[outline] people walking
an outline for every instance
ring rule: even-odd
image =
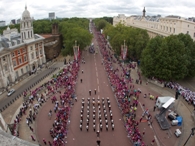
[[[91,97],[91,90],[89,90],[89,94]]]
[[[153,109],[154,112],[156,109],[156,104]]]
[[[80,79],[81,84],[82,83],[82,79]]]
[[[47,144],[47,143],[45,139],[43,137],[43,142],[46,146]]]
[[[34,137],[32,136],[34,135],[31,135],[31,139],[34,141],[36,141]]]
[[[96,96],[96,89],[94,89],[94,92]]]

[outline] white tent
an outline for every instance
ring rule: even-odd
[[[170,96],[165,96],[163,97],[158,97],[157,101],[156,102],[156,106],[157,108],[161,108],[163,104],[164,104],[171,99],[173,100],[174,98]]]

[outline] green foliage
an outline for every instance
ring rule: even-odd
[[[90,33],[88,29],[89,24],[89,20],[84,18],[72,18],[68,20],[61,23],[60,24],[60,31],[63,36],[63,43],[65,47],[66,48],[62,50],[62,55],[73,55],[73,47],[75,44],[75,40],[77,41],[77,45],[79,45],[80,50],[83,50],[86,46],[90,45],[92,39],[92,35]]]
[[[188,34],[180,34],[178,35],[171,35],[165,38],[158,36],[154,38],[149,41],[147,47],[143,50],[141,58],[141,69],[143,74],[147,77],[154,77],[165,80],[166,81],[183,79],[186,77],[190,77],[194,76],[195,72],[195,61],[194,56],[195,46],[193,41]]]
[[[108,17],[104,16],[104,17],[93,19],[94,24],[95,22],[96,27],[99,27],[96,25],[100,22],[98,21],[104,20],[108,23],[112,25],[113,23],[113,17]]]
[[[52,25],[53,21],[47,20],[37,20],[33,22],[34,32],[34,33],[41,34],[51,33],[52,27]]]
[[[120,55],[121,51],[121,45],[123,45],[125,39],[125,44],[127,45],[128,49],[128,57],[134,60],[138,60],[141,58],[141,54],[143,50],[146,46],[148,41],[149,41],[149,37],[146,30],[135,28],[123,26],[125,25],[121,23],[118,23],[115,27],[111,25],[107,24],[103,32],[106,35],[104,36],[109,36],[109,41],[113,49],[117,54],[118,55]]]

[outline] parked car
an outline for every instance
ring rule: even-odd
[[[11,96],[15,91],[15,89],[10,89],[8,92],[7,96]]]

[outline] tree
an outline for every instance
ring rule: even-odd
[[[172,35],[165,38],[157,37],[156,37],[150,40],[145,50],[143,51],[141,61],[141,67],[143,74],[147,77],[154,77],[167,81],[173,80],[177,80],[185,78],[189,71],[188,65],[189,63],[186,56],[185,46],[183,42],[179,40],[178,36],[176,35]]]
[[[106,20],[102,19],[98,22],[97,26],[98,30],[104,29],[106,25],[107,21],[106,23]]]
[[[184,43],[185,55],[187,62],[188,74],[187,72],[186,77],[194,77],[195,75],[195,56],[194,58],[195,54],[195,43],[191,37],[189,36],[191,35],[181,33],[177,36],[179,40],[179,41]]]
[[[71,19],[70,19],[61,23],[60,24],[60,30],[63,36],[63,43],[65,47],[62,51],[62,54],[65,55],[73,55],[73,47],[75,44],[75,39],[77,42],[77,46],[78,44],[81,51],[87,46],[90,45],[92,38],[92,36],[88,30],[89,21],[88,19],[80,18],[73,18]],[[82,24],[82,25],[79,24],[83,23]]]
[[[141,69],[143,74],[147,77],[151,77],[155,76],[156,78],[156,64],[158,61],[159,51],[161,48],[163,42],[163,38],[159,36],[156,37],[151,39],[148,43],[146,47],[143,51],[141,55]],[[166,56],[161,56],[164,57]]]

